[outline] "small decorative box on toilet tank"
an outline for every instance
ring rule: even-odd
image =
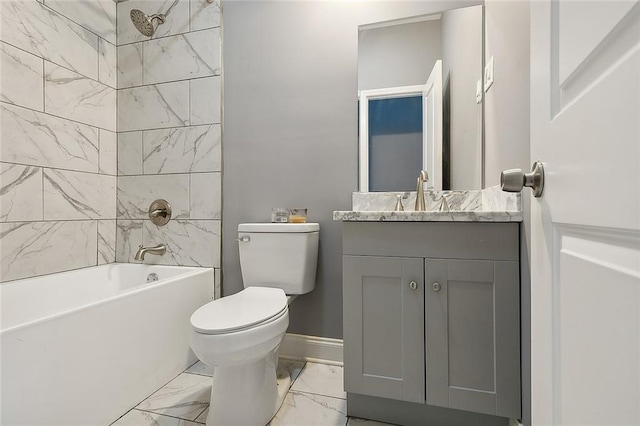
[[[289,223],[306,223],[307,217],[307,209],[305,208],[293,208],[289,210]]]
[[[274,223],[287,223],[289,218],[289,210],[284,208],[272,208],[271,218],[271,222]]]

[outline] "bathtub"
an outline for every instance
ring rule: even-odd
[[[108,425],[197,360],[189,348],[190,316],[198,307],[213,299],[214,271],[208,268],[176,267],[133,264],[110,264],[0,284],[0,424],[4,426],[23,425]],[[156,274],[159,280],[147,283],[148,274]]]

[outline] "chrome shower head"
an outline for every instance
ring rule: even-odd
[[[147,37],[151,37],[154,33],[157,28],[157,26],[165,22],[165,14],[155,14],[150,16],[146,14],[140,10],[136,9],[132,9],[130,12],[130,17],[133,24],[138,31]],[[158,24],[155,27],[153,23],[154,18],[158,20]]]

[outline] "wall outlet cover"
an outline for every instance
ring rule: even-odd
[[[485,67],[484,72],[484,91],[487,92],[492,85],[494,81],[494,60],[493,55],[492,55]]]

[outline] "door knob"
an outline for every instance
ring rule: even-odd
[[[433,291],[438,292],[441,290],[441,284],[437,282],[436,282],[432,284]]]
[[[409,288],[412,290],[416,290],[418,286],[416,281],[411,281],[409,284]]]
[[[539,197],[542,195],[544,187],[544,169],[541,161],[537,161],[533,164],[531,173],[523,173],[521,169],[510,169],[501,172],[500,181],[501,189],[506,192],[519,192],[526,186],[532,188],[534,197]]]

